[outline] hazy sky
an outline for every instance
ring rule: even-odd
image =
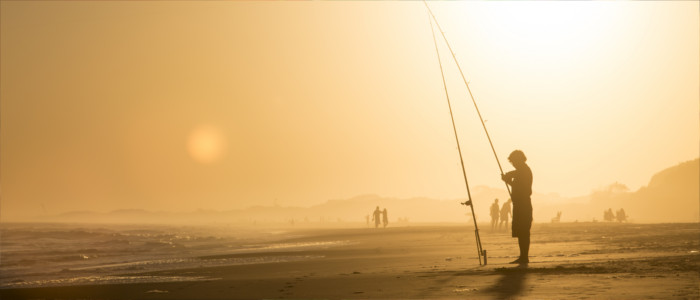
[[[465,191],[426,9],[422,2],[178,2],[4,1],[0,4],[0,61],[2,217],[71,211],[131,208],[173,211],[241,208],[253,205],[308,205],[369,193],[397,197],[425,196],[441,199],[464,198]],[[523,149],[534,174],[534,191],[572,196],[586,195],[593,189],[618,181],[634,190],[645,184],[656,171],[699,156],[699,106],[699,9],[697,1],[657,2],[429,2],[466,74],[506,171],[512,169],[505,158],[514,149]],[[498,168],[461,78],[442,41],[440,47],[470,184],[502,187]]]

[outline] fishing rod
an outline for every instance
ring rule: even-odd
[[[500,171],[502,177],[504,173],[492,141],[485,125],[485,123],[470,88],[465,76],[453,50],[452,49],[434,14],[433,13],[425,0],[423,1],[430,15],[434,21],[444,40],[450,52],[457,67],[470,96],[480,120],[487,138],[491,147],[492,151],[494,155]],[[508,184],[504,182],[509,195],[512,199],[512,194],[510,188]]]
[[[484,256],[483,265],[487,264],[486,250],[483,250],[481,242],[473,205],[465,168],[460,144],[454,119],[449,96],[446,85],[446,82],[438,48],[432,20],[429,17],[430,24],[439,65],[446,97],[451,119],[456,141],[463,175],[468,197],[468,201],[461,203],[462,204],[470,207],[475,228],[475,233],[476,243],[479,261],[479,264],[482,265],[482,255]]]

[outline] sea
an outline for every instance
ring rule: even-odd
[[[346,241],[326,241],[307,243],[286,243],[282,241],[295,237],[295,232],[271,228],[241,227],[226,225],[195,226],[155,225],[113,225],[22,223],[0,223],[0,288],[12,288],[124,283],[217,280],[208,277],[132,275],[164,270],[250,264],[272,263],[316,259],[320,257],[309,255],[266,255],[255,257],[231,257],[230,254],[264,252],[277,252],[292,253],[296,250],[305,250],[343,245]]]

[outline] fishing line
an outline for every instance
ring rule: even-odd
[[[505,175],[497,155],[495,148],[488,132],[481,114],[470,88],[465,76],[459,63],[457,60],[456,56],[449,43],[436,18],[425,0],[424,3],[430,15],[434,21],[444,40],[450,52],[457,67],[470,96],[475,108],[483,127],[485,133],[491,147],[493,153],[497,162],[500,172],[501,176]],[[507,189],[509,195],[512,199],[512,194],[510,188],[507,183],[504,182]],[[432,27],[432,21],[431,24]]]
[[[468,201],[461,204],[471,207],[472,217],[474,222],[476,242],[479,261],[479,264],[482,265],[482,261],[481,256],[484,255],[484,265],[487,263],[486,252],[482,247],[479,233],[469,186],[465,168],[460,144],[454,119],[450,100],[440,56],[435,35],[433,23],[429,15],[429,20],[438,61],[439,62],[440,70],[446,97],[451,119],[457,145],[463,175],[468,197]]]

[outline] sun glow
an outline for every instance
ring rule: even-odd
[[[509,3],[485,20],[489,23],[491,42],[497,47],[508,49],[507,53],[517,53],[524,58],[540,60],[556,64],[566,60],[573,59],[594,47],[604,45],[606,21],[611,19],[603,15],[607,12],[594,5],[586,5],[582,3]]]
[[[218,160],[222,157],[225,147],[225,138],[220,129],[213,126],[207,125],[203,125],[194,129],[190,134],[187,144],[187,148],[190,155],[193,159],[201,163],[212,163]]]

